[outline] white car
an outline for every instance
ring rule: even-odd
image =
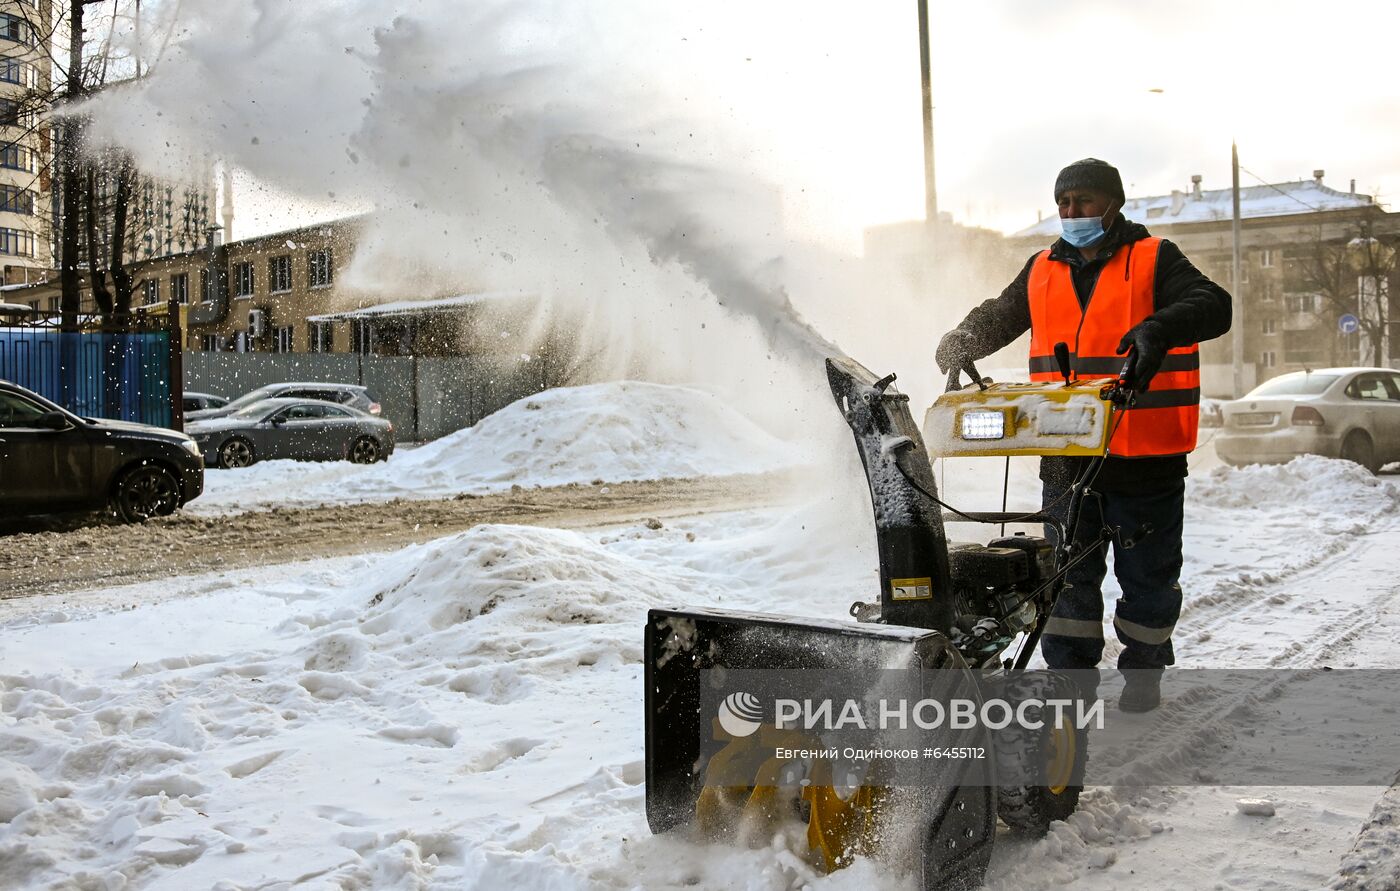
[[[182,395],[184,412],[187,414],[191,412],[221,408],[231,400],[218,395],[194,391],[184,391]]]
[[[1284,463],[1301,454],[1314,454],[1354,461],[1374,472],[1387,463],[1400,461],[1400,372],[1392,368],[1324,368],[1285,374],[1265,382],[1240,399],[1221,404],[1225,424],[1213,439],[1218,456],[1225,462],[1236,466],[1254,463]]]

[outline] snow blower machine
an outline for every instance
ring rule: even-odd
[[[1058,710],[992,735],[983,727],[954,731],[951,723],[916,726],[920,745],[909,752],[843,749],[811,736],[831,727],[796,726],[780,700],[754,695],[754,683],[735,679],[779,676],[880,678],[892,669],[931,696],[967,695],[982,703],[994,696],[1041,703],[1086,697],[1081,678],[1027,668],[1071,566],[1089,551],[1070,536],[1087,489],[1106,454],[1119,412],[1133,403],[1123,379],[1073,380],[1066,345],[1056,346],[1062,381],[994,384],[965,367],[972,382],[961,388],[957,369],[926,416],[922,435],[912,418],[908,397],[849,357],[826,360],[830,389],[852,432],[867,476],[874,511],[880,588],[878,600],[851,604],[849,622],[699,608],[651,609],[644,644],[647,820],[653,833],[686,831],[699,840],[760,847],[778,844],[818,873],[840,869],[858,856],[871,856],[917,876],[923,889],[974,889],[985,875],[1000,819],[1015,834],[1038,836],[1077,807],[1087,749],[1086,731]],[[939,499],[931,457],[1073,455],[1091,459],[1058,509],[1025,513],[959,511]],[[985,544],[948,542],[944,524],[1041,524],[1049,536],[1004,533]],[[923,753],[918,782],[896,779],[888,756]],[[814,699],[810,688],[800,698],[806,709]]]

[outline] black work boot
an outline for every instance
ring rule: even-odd
[[[1162,670],[1138,669],[1124,671],[1124,688],[1118,702],[1119,711],[1131,713],[1149,712],[1159,707],[1161,700],[1160,685]]]

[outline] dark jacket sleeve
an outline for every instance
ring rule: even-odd
[[[1162,323],[1170,348],[1181,347],[1214,339],[1229,331],[1232,319],[1232,299],[1228,292],[1201,273],[1172,241],[1163,239],[1159,247],[1155,280],[1155,310],[1150,319]]]
[[[1031,324],[1028,296],[1028,281],[1031,268],[1037,255],[1032,255],[1016,278],[1007,286],[999,296],[985,301],[968,313],[958,327],[972,335],[974,339],[974,353],[977,358],[985,357],[1008,345],[1030,328]]]

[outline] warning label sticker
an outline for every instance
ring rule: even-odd
[[[902,579],[891,579],[891,596],[893,600],[900,601],[931,599],[932,595],[931,578],[925,576],[924,578]]]

